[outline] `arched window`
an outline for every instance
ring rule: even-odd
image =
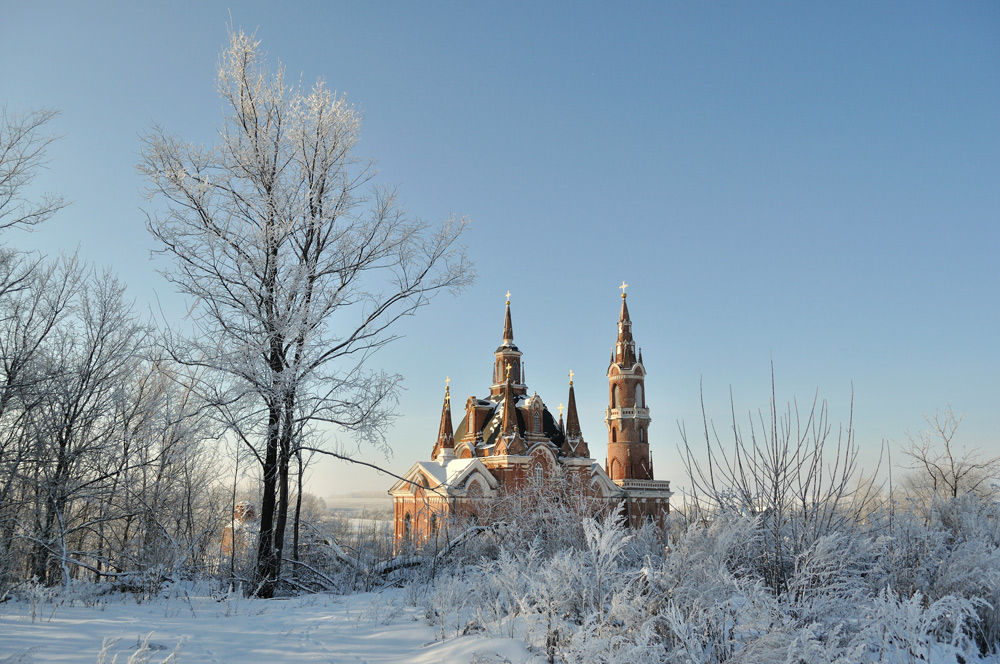
[[[614,384],[612,388],[612,408],[620,408],[620,390],[618,385]]]
[[[410,539],[412,532],[412,518],[410,514],[406,513],[404,517],[404,521],[403,536],[404,539]]]
[[[534,466],[534,479],[537,485],[541,485],[544,480],[544,468],[540,462],[536,462]]]
[[[539,411],[535,411],[533,415],[533,429],[535,433],[541,433],[541,419]]]
[[[611,434],[611,441],[613,442],[617,442],[617,432],[616,428],[612,427]]]
[[[435,535],[438,533],[438,529],[439,525],[437,516],[436,514],[431,516],[430,527],[431,533]]]
[[[645,442],[644,435],[644,430],[643,428],[639,428],[639,442],[641,443]]]
[[[636,385],[635,392],[635,406],[638,408],[643,408],[645,407],[643,399],[643,389],[641,384]]]

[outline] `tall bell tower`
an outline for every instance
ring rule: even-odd
[[[637,352],[633,337],[625,290],[628,285],[622,282],[621,306],[617,339],[607,374],[609,382],[609,403],[605,419],[609,434],[607,472],[613,481],[634,479],[639,480],[653,480],[653,473],[649,450],[648,433],[650,418],[645,398],[644,381],[646,372],[642,363],[641,350]]]
[[[649,449],[648,431],[651,420],[646,400],[644,380],[646,375],[641,350],[636,350],[625,290],[628,284],[622,282],[621,309],[618,324],[618,335],[607,374],[609,382],[609,404],[605,416],[609,438],[606,470],[614,483],[625,490],[627,519],[631,525],[638,526],[647,521],[661,523],[670,511],[669,500],[672,494],[669,481],[654,479],[652,459]]]

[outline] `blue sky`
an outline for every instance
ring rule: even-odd
[[[9,235],[6,242],[52,254],[77,248],[84,259],[116,269],[141,307],[161,307],[169,319],[184,307],[150,263],[140,176],[135,171],[142,133],[156,123],[193,142],[210,142],[223,109],[214,89],[215,65],[231,24],[257,33],[267,52],[308,85],[321,76],[365,114],[361,153],[378,159],[382,182],[395,183],[411,214],[433,221],[455,212],[474,219],[467,239],[480,279],[458,298],[442,297],[400,327],[407,336],[375,357],[378,364],[406,376],[388,464],[398,472],[431,453],[446,374],[456,399],[489,391],[493,350],[501,339],[504,293],[510,289],[516,341],[525,354],[527,382],[553,409],[566,398],[566,374],[573,369],[583,430],[595,456],[604,459],[607,364],[619,308],[617,285],[627,280],[635,337],[644,350],[653,423],[650,434],[658,478],[686,485],[676,450],[679,420],[697,433],[701,384],[709,417],[726,425],[731,387],[738,414],[767,406],[773,357],[779,402],[828,398],[833,421],[847,421],[853,388],[855,429],[866,466],[873,465],[882,440],[898,443],[926,426],[922,415],[950,405],[967,415],[958,442],[1000,454],[1000,260],[1000,6],[995,3],[544,3],[250,3],[182,2],[168,3],[11,3],[0,26],[0,101],[11,107],[56,107],[63,112],[51,128],[60,135],[39,188],[64,193],[75,204],[31,235]],[[389,479],[331,463],[314,470],[311,487],[319,494],[388,487]]]

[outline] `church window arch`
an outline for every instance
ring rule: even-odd
[[[644,430],[645,429],[640,427],[639,430],[639,442],[641,443],[645,442]]]
[[[411,513],[407,512],[404,517],[403,528],[403,539],[410,539],[412,534],[412,518]]]
[[[534,475],[534,480],[536,484],[540,486],[544,480],[544,469],[541,462],[536,462],[533,469]]]
[[[612,404],[613,408],[620,408],[620,389],[618,385],[614,384],[612,388]]]
[[[433,535],[438,535],[439,525],[438,518],[436,514],[432,514],[430,522],[430,530]]]
[[[536,433],[541,433],[542,429],[541,428],[541,418],[540,413],[536,410],[533,414],[533,431]]]
[[[643,387],[641,384],[637,384],[635,390],[635,404],[637,408],[644,408],[645,406],[643,399]]]
[[[617,442],[617,429],[614,427],[612,427],[611,434],[611,442]]]
[[[622,466],[618,459],[613,459],[611,463],[611,480],[618,480],[623,478],[624,474],[622,470]]]

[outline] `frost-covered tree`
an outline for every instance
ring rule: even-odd
[[[44,395],[44,373],[38,368],[44,342],[65,314],[78,281],[74,260],[43,263],[39,257],[0,243],[0,561],[0,587],[13,576],[20,560],[16,554],[19,520],[26,504],[22,479],[33,463],[32,444],[28,431],[28,419],[39,398]],[[30,198],[27,193],[46,162],[46,152],[53,139],[44,129],[57,113],[52,110],[13,111],[4,106],[0,111],[0,232],[35,227],[67,204],[62,198],[52,193]]]
[[[122,405],[130,382],[144,358],[149,329],[134,313],[131,304],[124,299],[124,286],[108,274],[86,277],[75,296],[70,316],[49,335],[39,367],[44,374],[44,392],[33,406],[27,427],[32,443],[32,462],[23,475],[31,475],[34,511],[30,536],[33,543],[32,574],[40,579],[70,581],[69,560],[78,560],[88,533],[98,519],[92,508],[104,499],[101,494],[125,466],[135,462],[127,455],[119,455],[118,441],[125,426]]]
[[[869,512],[878,495],[873,474],[859,485],[858,448],[851,422],[835,430],[829,420],[826,402],[815,398],[809,410],[800,411],[797,401],[781,408],[777,400],[772,371],[772,394],[767,412],[749,413],[746,427],[740,425],[733,405],[731,413],[732,446],[723,443],[714,425],[703,412],[705,453],[700,453],[682,428],[682,452],[692,492],[692,499],[689,511],[694,520],[715,518],[722,511],[755,518],[759,524],[757,558],[769,586],[777,593],[786,592],[796,557],[821,537],[856,524]]]
[[[360,440],[382,448],[400,376],[368,369],[372,353],[395,337],[392,324],[421,307],[438,291],[459,289],[471,281],[472,272],[458,239],[467,221],[451,218],[435,228],[404,213],[393,190],[373,186],[373,165],[355,155],[361,119],[346,99],[331,92],[321,81],[308,90],[287,86],[282,68],[270,72],[256,40],[240,31],[233,33],[218,67],[218,90],[227,107],[214,147],[190,145],[158,128],[147,135],[140,168],[151,181],[150,196],[166,202],[165,211],[150,214],[147,227],[174,263],[163,274],[191,301],[190,329],[168,345],[176,360],[205,370],[202,394],[214,400],[234,435],[250,447],[261,469],[263,484],[255,593],[270,597],[280,576],[289,503],[289,471],[306,424],[326,423],[353,433]]]
[[[981,449],[960,447],[955,438],[964,416],[957,415],[949,408],[943,412],[936,412],[933,417],[925,416],[929,429],[916,435],[907,433],[908,442],[903,445],[903,453],[909,458],[912,474],[904,479],[904,488],[913,498],[922,499],[925,504],[934,496],[954,498],[967,493],[975,493],[982,496],[992,495],[994,491],[992,483],[1000,478],[1000,457],[987,457]]]
[[[5,105],[0,111],[0,231],[18,227],[31,227],[44,221],[67,204],[59,195],[45,194],[38,200],[25,197],[25,190],[32,182],[46,162],[46,151],[54,137],[43,133],[44,126],[55,117],[57,112],[50,109],[33,110],[24,112],[9,111]]]

